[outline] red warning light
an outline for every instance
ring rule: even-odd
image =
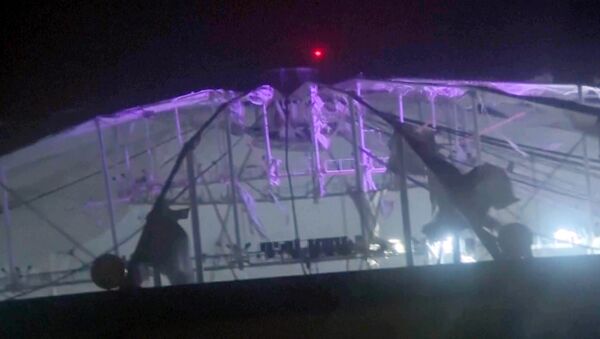
[[[324,55],[324,51],[322,49],[318,48],[313,50],[312,54],[315,59],[321,59]]]

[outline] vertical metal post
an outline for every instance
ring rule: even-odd
[[[114,129],[115,143],[115,149],[119,152],[123,151],[125,166],[126,177],[124,178],[122,177],[123,173],[119,174],[117,181],[121,185],[125,185],[129,189],[134,181],[132,177],[130,158],[129,151],[128,147],[129,135],[126,137],[124,142],[121,141],[122,138],[120,136],[118,127]],[[119,190],[116,196],[120,197]]]
[[[192,149],[187,155],[186,162],[189,189],[189,194],[191,211],[192,231],[194,251],[194,259],[196,270],[196,282],[200,283],[204,282],[203,273],[203,259],[199,220],[195,173],[194,168],[194,154]]]
[[[481,151],[480,134],[478,116],[478,110],[477,93],[475,90],[471,97],[472,98],[473,116],[474,136],[476,151],[476,165],[481,165],[482,156]]]
[[[321,171],[321,151],[319,147],[319,141],[317,138],[317,127],[315,119],[314,102],[312,102],[313,96],[318,96],[318,89],[317,85],[311,85],[310,89],[311,93],[310,123],[312,143],[313,143],[312,158],[312,175],[314,190],[313,188],[314,199],[315,203],[321,196],[321,188],[322,184]]]
[[[160,287],[162,286],[161,275],[159,270],[155,267],[152,268],[153,277],[154,287]]]
[[[582,142],[582,148],[584,163],[584,171],[586,186],[586,193],[588,201],[588,225],[587,229],[588,235],[588,240],[590,244],[593,239],[594,230],[593,201],[592,184],[590,172],[590,168],[588,152],[587,145],[587,135],[583,131]],[[578,84],[578,101],[583,104],[583,97],[582,86]]]
[[[453,108],[452,115],[446,115],[449,117],[446,120],[448,124],[451,128],[451,132],[447,134],[448,139],[451,149],[449,156],[450,161],[453,165],[456,161],[453,151],[454,153],[456,150],[456,137],[453,133],[457,131],[457,123],[456,119],[457,111],[457,105],[453,102],[451,102],[452,108]],[[457,264],[461,262],[460,236],[460,235],[457,231],[453,237],[453,262]]]
[[[315,121],[314,110],[312,106],[313,102],[311,100],[310,117],[311,134],[313,146],[313,154],[312,159],[313,161],[312,174],[314,189],[314,199],[320,198],[321,190],[321,167],[320,152],[319,143],[317,139],[316,132],[316,126]],[[310,86],[311,95],[311,99],[313,95],[318,95],[318,87],[314,84]]]
[[[180,146],[183,146],[184,142],[183,135],[181,127],[180,118],[178,110],[178,108],[175,108],[174,114],[176,126],[177,139]]]
[[[421,100],[417,100],[417,109],[419,120],[422,124],[423,123],[425,122],[425,118],[423,113],[422,102]]]
[[[406,255],[406,262],[408,267],[414,266],[414,262],[412,244],[412,229],[410,219],[409,201],[407,183],[407,177],[405,165],[404,139],[398,143],[398,156],[400,160],[399,172],[400,188],[401,211],[402,215],[403,233],[404,243]]]
[[[132,180],[131,174],[131,166],[129,148],[129,143],[133,128],[133,122],[132,122],[129,128],[126,140],[124,144],[124,155],[126,167],[129,176],[129,180]]]
[[[400,161],[399,171],[400,181],[400,190],[401,206],[403,229],[404,244],[406,253],[407,266],[413,266],[414,264],[412,245],[412,231],[410,219],[409,202],[407,183],[407,176],[405,166],[405,162],[404,141],[399,143],[398,149]]]
[[[283,104],[285,117],[285,163],[288,185],[290,192],[290,199],[292,211],[292,216],[294,228],[295,240],[296,244],[300,242],[299,225],[297,217],[295,201],[295,197],[291,171],[289,160],[289,132],[290,126],[292,122],[290,115],[290,109],[289,100],[286,98],[279,103]],[[305,272],[304,267],[301,262],[300,265],[304,274]]]
[[[265,141],[265,152],[266,160],[265,158],[267,169],[270,172],[272,164],[272,152],[270,140],[270,131],[268,118],[268,114],[266,104],[263,104],[261,108],[262,108],[263,128],[263,133]],[[269,185],[271,185],[271,180],[269,180]]]
[[[359,166],[364,167],[367,162],[367,155],[362,151],[366,149],[366,147],[364,131],[365,130],[364,125],[364,119],[363,112],[360,108],[356,113],[356,116],[358,120],[358,137],[360,149],[359,157],[360,155],[360,161]],[[362,181],[363,183],[362,188],[363,192],[367,186],[367,179],[365,176],[364,172],[361,172]],[[361,87],[359,82],[356,89],[357,96],[361,97]]]
[[[127,132],[125,140],[123,147],[124,157],[127,175],[126,182],[128,187],[132,187],[135,181],[134,175],[131,166],[131,157],[129,149],[129,143],[135,127],[135,121],[132,121],[127,128]]]
[[[14,283],[16,281],[15,272],[14,257],[12,239],[12,225],[11,214],[9,204],[9,196],[8,191],[2,188],[2,206],[3,218],[5,230],[6,250],[6,254],[8,269],[8,276],[10,284]],[[0,181],[3,185],[7,185],[7,181],[5,172],[4,168],[0,168]]]
[[[460,237],[458,232],[456,232],[453,237],[453,261],[456,265],[457,264],[461,263],[461,256],[460,241]]]
[[[113,244],[113,251],[115,255],[119,256],[119,248],[116,226],[114,207],[112,199],[112,193],[110,179],[108,171],[108,165],[106,157],[104,140],[100,124],[99,118],[96,118],[95,121],[101,154],[102,166],[104,180],[105,192],[107,200],[108,209],[111,231],[112,240]]]
[[[145,139],[146,149],[149,161],[149,165],[150,169],[148,174],[149,176],[149,181],[152,182],[155,180],[155,173],[156,175],[155,166],[155,161],[153,152],[152,147],[150,133],[150,127],[147,117],[144,121],[145,135]]]
[[[356,117],[358,124],[358,131],[357,131],[359,150],[360,151],[359,155],[361,170],[366,167],[367,161],[367,155],[362,150],[366,150],[365,135],[365,124],[363,112],[360,108],[355,111]],[[367,179],[364,172],[361,172],[362,182],[362,190],[364,191],[366,187],[368,187]],[[356,93],[360,98],[361,92],[361,87],[359,81],[356,85]]]
[[[432,126],[435,130],[437,127],[437,118],[435,102],[436,95],[434,94],[433,93],[430,97],[431,112]]]
[[[343,235],[348,238],[348,230],[347,225],[348,221],[347,220],[346,201],[346,197],[347,196],[344,195],[340,196],[341,206]],[[350,270],[349,269],[349,265],[350,261],[346,258],[346,271]]]
[[[535,161],[535,157],[534,155],[530,155],[530,161],[531,173],[534,189],[537,190],[538,188],[538,178],[536,165]],[[535,224],[539,224],[540,222],[539,204],[537,200],[536,200],[534,208],[534,212]],[[520,217],[523,217],[524,211],[520,209]]]
[[[49,268],[50,272],[58,271],[59,266],[57,262],[57,257],[56,253],[51,253],[49,256]],[[55,284],[53,284],[50,290],[49,295],[50,296],[54,296],[58,295],[58,286]],[[52,273],[49,273],[49,278],[54,281],[54,277]]]
[[[240,232],[240,224],[238,211],[237,206],[237,180],[235,170],[234,168],[233,151],[231,139],[230,116],[226,114],[226,139],[228,151],[228,161],[230,177],[231,193],[232,204],[234,220],[235,231],[236,245],[237,246],[236,253],[237,258],[239,267],[241,270],[243,267],[243,260],[241,256],[241,249],[242,251]]]
[[[404,123],[404,109],[403,100],[403,96],[404,95],[400,94],[398,96],[398,112],[401,124],[402,123]]]
[[[150,192],[151,190],[151,186],[155,180],[155,166],[154,157],[151,144],[150,131],[150,126],[147,118],[144,119],[145,139],[146,151],[148,156],[149,166],[149,171],[145,174],[147,174],[147,181],[151,184],[147,187]],[[154,270],[153,272],[154,286],[158,287],[162,286],[161,280],[161,276],[158,270]]]
[[[450,162],[454,164],[456,161],[456,155],[458,144],[457,146],[456,138],[457,138],[455,134],[458,130],[457,125],[457,104],[451,101],[452,109],[452,114],[448,116],[448,126],[452,130],[448,134],[448,139],[450,146],[450,151],[449,156]]]
[[[352,132],[353,154],[354,159],[355,163],[355,176],[357,189],[360,194],[364,194],[363,175],[361,157],[362,152],[359,145],[357,128],[360,128],[356,122],[357,114],[354,101],[350,99],[350,109],[352,124]],[[363,216],[366,214],[362,212],[358,214],[362,217],[360,218],[361,226],[361,234],[363,238],[363,243],[365,250],[365,254],[368,250],[370,241],[369,234],[365,228],[368,227],[368,222]]]
[[[468,132],[467,121],[467,117],[466,110],[461,111],[458,104],[456,105],[457,111],[457,131]],[[468,157],[470,153],[469,148],[467,144],[467,137],[457,137],[457,143],[460,150],[464,155]]]
[[[117,153],[117,154],[121,152],[122,146],[120,139],[121,139],[119,133],[119,126],[116,126],[116,127],[111,130],[113,130],[114,138],[114,145],[115,153]],[[126,166],[128,165],[126,158],[125,160]],[[121,178],[120,177],[116,179],[119,181],[120,181]]]
[[[341,209],[342,216],[343,230],[343,235],[346,236],[348,235],[347,224],[346,206],[346,202],[345,200],[346,198],[343,194],[341,197],[340,195]]]
[[[190,202],[192,236],[194,255],[194,260],[196,272],[196,283],[204,283],[203,270],[203,258],[201,236],[197,197],[194,153],[192,149],[187,155],[186,160],[186,168],[188,184],[188,191]],[[174,112],[178,142],[181,147],[184,144],[178,108],[176,108]]]

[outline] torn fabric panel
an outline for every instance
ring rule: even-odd
[[[354,203],[359,214],[361,222],[361,228],[365,227],[371,237],[379,237],[379,225],[373,209],[367,197],[366,193],[358,191],[354,191],[349,194],[350,197]]]
[[[463,96],[466,92],[466,89],[455,87],[433,86],[425,86],[423,89],[429,98],[434,98],[437,96],[442,96],[451,98]]]
[[[310,91],[310,97],[311,113],[313,129],[313,133],[315,134],[315,139],[323,148],[328,149],[330,145],[330,141],[326,134],[329,128],[326,118],[323,113],[323,109],[325,105],[323,101],[318,94],[317,86],[311,86]]]
[[[259,234],[263,238],[268,239],[265,228],[257,214],[256,209],[256,203],[254,199],[250,193],[243,186],[238,183],[236,183],[240,196],[242,202],[249,219],[251,225]]]
[[[272,187],[276,187],[280,186],[280,168],[282,165],[282,161],[278,159],[274,158],[272,158],[269,165],[268,166],[268,172],[267,170],[269,182]]]
[[[366,191],[372,191],[377,190],[377,187],[373,178],[373,169],[374,171],[373,161],[371,157],[364,157],[365,167],[364,174],[363,172],[363,177],[364,187]]]
[[[285,224],[289,226],[290,220],[290,216],[288,211],[286,207],[279,200],[276,195],[276,194],[271,191],[268,192],[268,193],[278,210],[279,210],[284,214],[285,218]]]
[[[272,87],[268,86],[262,86],[247,95],[246,98],[248,101],[255,105],[261,106],[264,105],[268,105],[271,100],[273,99],[274,95],[274,91]]]
[[[230,104],[228,109],[230,114],[230,120],[232,124],[243,127],[245,123],[245,116],[243,107],[241,101],[237,101]]]

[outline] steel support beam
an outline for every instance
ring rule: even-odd
[[[145,137],[146,151],[148,158],[149,166],[148,177],[149,175],[148,182],[153,183],[156,179],[156,173],[154,153],[153,153],[150,134],[150,127],[148,119],[144,119]]]
[[[101,155],[103,176],[104,179],[105,193],[107,201],[108,210],[112,241],[113,243],[113,253],[119,257],[119,249],[118,238],[116,228],[116,224],[114,208],[112,197],[112,193],[110,181],[110,177],[108,171],[108,165],[106,155],[106,150],[103,136],[99,118],[96,118],[95,121]]]
[[[400,185],[400,196],[404,243],[407,266],[414,266],[414,259],[412,247],[412,230],[410,216],[409,200],[407,182],[407,176],[405,164],[405,149],[404,140],[399,143],[398,154],[400,161],[399,175]],[[402,124],[404,121],[404,107],[402,98],[402,95],[399,95],[398,102],[398,114]]]
[[[400,160],[399,172],[400,188],[400,193],[401,207],[403,230],[404,243],[406,255],[406,262],[409,267],[414,265],[414,262],[412,246],[412,230],[410,217],[409,201],[407,183],[407,175],[405,165],[405,147],[404,142],[398,142],[398,156]]]
[[[404,111],[404,107],[403,96],[404,95],[400,94],[398,96],[398,112],[399,118],[401,123],[404,123],[405,118]]]
[[[355,163],[355,175],[357,191],[361,194],[364,194],[364,185],[362,166],[363,166],[361,149],[359,143],[358,130],[360,127],[357,121],[357,114],[354,101],[350,99],[350,106],[352,135],[353,155]],[[361,217],[361,234],[363,238],[363,245],[366,253],[368,252],[370,241],[370,235],[366,228],[368,227],[368,221],[362,216],[366,213],[358,213]]]
[[[268,177],[271,175],[271,166],[273,166],[273,161],[272,150],[270,140],[270,130],[268,118],[268,113],[266,104],[261,105],[263,124],[263,131],[265,151],[265,159]],[[272,183],[269,177],[268,183],[269,181],[269,186],[272,190]]]
[[[471,95],[472,103],[473,122],[474,132],[474,137],[476,152],[476,165],[481,165],[482,161],[481,139],[480,132],[478,116],[478,99],[477,101],[478,95],[476,91]]]
[[[239,212],[237,208],[238,199],[237,198],[237,181],[235,169],[234,165],[233,152],[231,137],[230,118],[228,114],[225,119],[226,119],[226,139],[228,151],[228,160],[230,180],[231,192],[231,202],[233,210],[235,233],[236,246],[237,246],[235,253],[239,268],[243,270],[243,259],[241,255],[242,248],[241,241],[240,229]]]
[[[193,150],[188,153],[186,159],[187,175],[189,186],[190,209],[191,215],[192,234],[193,238],[194,257],[196,277],[196,283],[204,283],[203,270],[203,258],[201,238],[200,225],[198,210],[198,206],[195,175],[194,170],[194,153]]]
[[[315,202],[320,198],[321,192],[322,181],[321,174],[321,168],[320,151],[319,142],[317,138],[317,134],[314,111],[313,103],[311,99],[310,117],[311,135],[313,145],[312,154],[313,152],[312,161],[312,175],[314,190],[314,198]],[[318,96],[318,86],[313,84],[310,88],[311,94],[311,98],[313,95]]]
[[[456,232],[453,237],[453,261],[456,265],[461,263],[461,257],[460,240],[460,236],[458,232]]]
[[[590,244],[593,239],[594,235],[594,217],[593,208],[594,210],[593,202],[592,183],[592,179],[590,173],[590,168],[588,151],[587,144],[587,137],[584,131],[583,133],[582,138],[582,149],[584,164],[584,172],[586,187],[586,194],[588,199],[587,203],[588,223],[587,231],[588,235],[588,240]],[[578,84],[578,101],[582,104],[584,104],[582,86]]]
[[[204,283],[203,268],[203,257],[201,237],[200,224],[198,210],[198,206],[196,185],[195,166],[194,151],[193,149],[186,155],[186,168],[188,184],[188,190],[190,202],[192,237],[196,278],[196,283]],[[184,142],[182,133],[179,112],[177,107],[174,112],[178,143],[182,147]]]
[[[437,128],[437,116],[435,100],[436,96],[435,94],[431,94],[429,99],[431,108],[431,118],[433,130]]]

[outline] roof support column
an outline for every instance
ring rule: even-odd
[[[359,134],[362,134],[360,119],[361,121],[360,112],[357,112],[356,102],[350,98],[349,102],[350,104],[350,112],[352,136],[353,154],[355,165],[355,169],[356,189],[358,194],[364,194],[364,185],[363,166],[361,145]],[[365,210],[358,213],[361,217],[360,219],[361,233],[363,242],[362,246],[364,251],[365,260],[368,254],[370,241],[369,236],[370,230],[367,230],[369,223],[364,216],[366,215]],[[357,95],[360,95],[360,88],[357,84]],[[357,205],[358,208],[364,208],[364,206]]]
[[[407,266],[414,266],[414,261],[412,245],[412,229],[410,217],[409,197],[408,195],[407,178],[405,162],[405,141],[403,140],[397,144],[399,145],[397,150],[400,161],[399,171],[400,191],[401,208],[403,231],[404,244]],[[404,110],[402,96],[400,95],[398,100],[399,104],[399,114],[401,117],[401,122],[403,122]]]
[[[228,160],[230,180],[231,192],[231,205],[233,210],[235,233],[236,246],[235,251],[235,257],[238,263],[239,269],[243,269],[243,263],[240,230],[239,216],[237,206],[238,199],[237,198],[237,176],[235,170],[233,155],[233,149],[231,137],[230,115],[227,113],[226,118],[226,138],[228,153]]]
[[[190,202],[191,222],[194,258],[196,277],[196,283],[204,283],[203,266],[203,258],[201,236],[196,186],[195,166],[194,153],[194,148],[187,153],[186,162],[186,168],[188,183],[188,189]],[[178,141],[180,146],[183,146],[183,137],[181,127],[179,112],[177,107],[174,112],[176,127]]]
[[[99,118],[96,118],[95,121],[100,149],[102,164],[102,168],[104,180],[105,191],[107,202],[108,210],[113,246],[112,250],[115,255],[119,256],[119,248],[116,226],[114,207],[112,199],[112,194],[108,170],[108,165],[106,157],[106,151],[102,132]]]
[[[476,152],[476,164],[477,166],[481,165],[482,159],[482,154],[480,138],[480,134],[478,116],[479,111],[478,106],[478,94],[475,90],[471,96],[473,119],[474,137]]]
[[[592,179],[590,173],[590,168],[588,152],[587,143],[587,135],[583,131],[582,142],[582,149],[584,164],[584,173],[586,186],[587,206],[588,220],[587,235],[587,239],[591,245],[594,235],[594,223],[593,202],[592,183]],[[578,84],[578,99],[579,103],[584,104],[582,86]]]

